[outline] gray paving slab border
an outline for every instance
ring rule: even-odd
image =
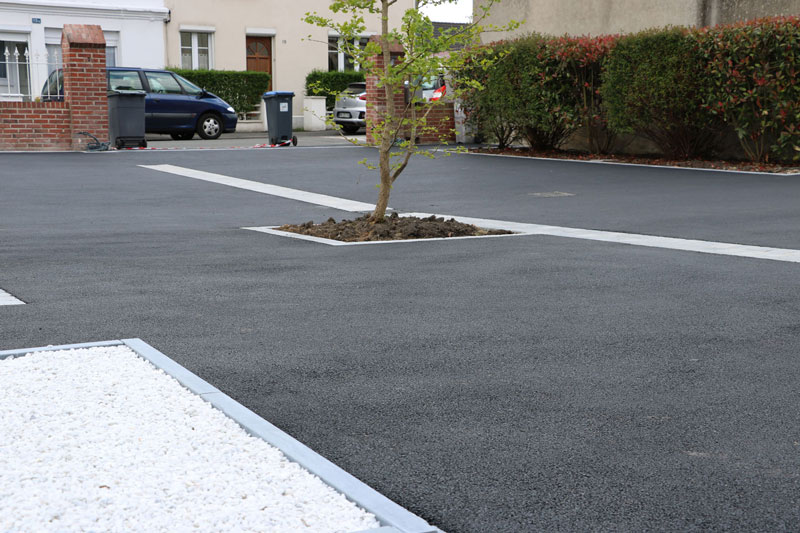
[[[437,238],[426,238],[393,240],[363,241],[347,242],[284,231],[277,229],[280,226],[262,226],[260,227],[242,227],[241,229],[301,240],[309,241],[332,246],[347,246],[368,245],[391,244],[406,244],[436,241],[452,241],[474,239],[513,237],[531,235],[537,235],[536,233],[516,232],[511,234],[493,235],[483,235]]]
[[[215,387],[140,339],[126,339],[0,351],[0,359],[37,352],[124,345],[155,366],[174,378],[180,383],[231,418],[250,434],[267,442],[280,450],[291,460],[297,463],[365,510],[375,515],[381,524],[379,528],[358,533],[441,533],[438,529],[386,497],[309,448],[230,397]]]
[[[661,168],[702,171],[710,172],[739,173],[769,176],[800,176],[800,172],[775,173],[758,171],[723,169],[692,167],[685,167],[673,165],[651,165],[640,163],[629,163],[618,161],[596,160],[582,160],[563,158],[550,158],[542,157],[499,154],[476,152],[466,152],[452,151],[451,153],[467,155],[480,156],[500,157],[544,161],[556,161],[578,163],[609,165],[654,168]]]

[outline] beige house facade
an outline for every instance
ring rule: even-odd
[[[170,11],[170,19],[165,25],[166,67],[223,69],[227,70],[256,70],[270,72],[272,76],[272,90],[295,92],[293,111],[297,124],[302,123],[305,77],[313,69],[330,70],[358,69],[337,47],[338,35],[330,34],[328,30],[309,25],[301,19],[310,10],[329,17],[328,0],[293,2],[269,0],[166,0],[165,5]],[[414,0],[398,0],[392,9],[391,26],[397,26],[404,10],[414,6]],[[380,18],[376,15],[367,20],[367,30],[363,39],[380,32]]]
[[[705,26],[776,15],[800,15],[800,0],[502,0],[492,7],[491,15],[486,22],[497,25],[507,24],[511,20],[521,21],[522,25],[513,32],[487,32],[482,37],[484,42],[510,38],[533,32],[554,35],[593,35],[637,32],[645,29],[670,25],[691,26]],[[475,16],[479,14],[478,7],[486,4],[488,0],[474,0]]]

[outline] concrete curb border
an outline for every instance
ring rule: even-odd
[[[231,418],[250,434],[263,440],[276,447],[291,460],[299,464],[311,473],[355,503],[378,518],[382,527],[358,533],[440,533],[439,529],[397,504],[309,448],[168,357],[139,338],[126,339],[0,351],[0,359],[37,352],[124,345],[195,393]]]
[[[533,235],[537,235],[534,233],[515,232],[511,234],[495,235],[483,235],[439,238],[427,238],[395,240],[375,241],[365,241],[347,242],[284,231],[276,229],[280,226],[263,226],[259,227],[242,227],[241,229],[307,241],[333,246],[350,246],[367,245],[415,243],[437,241],[451,241],[473,239],[495,238]]]
[[[470,152],[452,152],[467,155],[501,157],[545,161],[562,161],[566,162],[624,166],[654,168],[662,168],[699,171],[758,175],[767,176],[800,176],[800,172],[776,173],[757,171],[722,169],[691,167],[686,167],[671,165],[652,165],[640,163],[629,163],[617,161],[595,160],[586,160],[563,158],[553,158],[486,153],[468,151]]]

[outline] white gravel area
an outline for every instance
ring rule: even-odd
[[[0,361],[0,532],[88,531],[213,532],[263,531],[270,532],[340,532],[359,531],[380,527],[379,521],[261,439],[248,435],[238,424],[123,345],[82,349],[38,352]]]

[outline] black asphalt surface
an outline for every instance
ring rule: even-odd
[[[800,264],[722,256],[539,236],[343,247],[328,246],[238,229],[244,227],[353,216],[339,211],[139,168],[139,164],[166,163],[368,202],[375,201],[377,177],[354,163],[374,153],[363,148],[295,148],[273,150],[0,155],[0,286],[29,305],[0,307],[0,350],[138,336],[389,497],[448,532],[563,531],[797,531],[800,527]],[[417,159],[398,181],[390,204],[397,209],[800,249],[800,178],[457,155],[432,161]],[[576,196],[543,199],[531,193],[566,191]]]

